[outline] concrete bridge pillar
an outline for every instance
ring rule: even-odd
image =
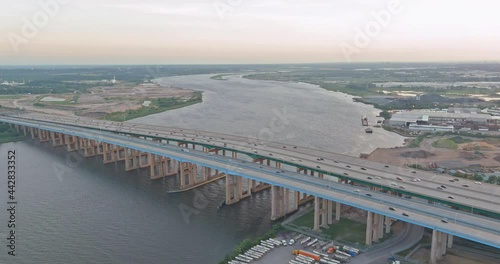
[[[372,245],[373,237],[373,213],[369,211],[367,213],[367,223],[366,232],[365,245],[368,246]]]
[[[449,234],[447,236],[447,246],[448,248],[452,248],[453,244],[453,235]]]
[[[103,149],[104,147],[103,159],[103,163],[106,164],[114,162],[118,161],[116,156],[118,154],[116,153],[117,149],[115,145],[107,143],[104,143]],[[68,146],[69,148],[69,145]]]
[[[372,241],[374,242],[378,242],[379,240],[379,233],[378,235],[379,229],[379,216],[375,213],[371,213],[373,214],[372,219],[373,217],[372,232]]]
[[[165,171],[164,166],[165,168],[165,162],[163,158],[163,157],[155,155],[155,154],[148,153],[147,156],[148,164],[150,167],[150,179],[153,180],[163,178],[165,175]]]
[[[99,141],[97,141],[95,145],[96,151],[96,155],[104,155],[104,143]]]
[[[430,260],[430,264],[436,264],[438,260],[442,260],[442,256],[446,254],[446,247],[451,248],[451,246],[453,238],[450,239],[450,236],[452,237],[452,236],[445,233],[437,231],[438,230],[433,230],[431,247]],[[451,244],[450,242],[451,239]]]
[[[85,139],[83,140],[84,144],[83,146],[84,152],[84,157],[89,157],[96,156],[96,144],[94,140],[89,139]]]
[[[140,168],[139,167],[138,160],[138,155],[136,150],[132,149],[125,148],[125,171],[129,171]]]
[[[39,129],[39,134],[38,132],[39,138],[39,139],[41,143],[50,141],[50,136],[48,132],[48,131],[43,130]]]
[[[337,202],[336,203],[335,216],[335,220],[338,221],[340,220],[341,214],[341,203]]]
[[[318,231],[320,230],[320,227],[328,227],[327,213],[328,201],[328,200],[321,198],[315,197],[314,206],[315,206],[314,211],[314,225],[313,230]]]
[[[327,207],[327,223],[328,225],[333,224],[333,201],[328,200]]]
[[[379,239],[383,238],[384,232],[384,216],[371,212],[368,211],[367,217],[366,238],[365,244],[368,246],[372,245],[372,242],[377,242],[380,240]]]
[[[147,168],[151,166],[150,159],[152,159],[152,157],[150,153],[140,152],[142,151],[137,151],[138,158],[139,168]]]
[[[28,128],[30,129],[31,138],[34,139],[37,137],[38,137],[38,129],[36,129],[32,127]]]
[[[391,232],[391,227],[392,221],[390,217],[385,216],[385,233],[387,233],[387,234]]]
[[[52,142],[52,145],[53,147],[60,146],[59,143],[60,143],[59,140],[59,135],[56,135],[56,133],[51,131],[50,133],[50,137]]]
[[[384,215],[377,214],[378,219],[377,228],[378,228],[377,233],[378,236],[377,239],[382,239],[384,234]]]
[[[66,134],[64,135],[65,139],[65,142],[67,147],[67,151],[69,152],[73,151],[77,151],[79,149],[78,144],[78,139],[74,136]]]
[[[167,176],[171,176],[176,175],[179,171],[179,165],[180,165],[178,161],[169,158],[163,157],[162,158],[165,164],[165,175]]]
[[[226,177],[225,184],[226,182],[226,205],[230,205],[239,202],[240,198],[241,190],[240,192],[241,182],[239,179],[239,176],[231,175],[227,174]]]
[[[185,162],[180,162],[180,167],[179,165],[180,173],[180,177],[181,181],[180,184],[180,188],[183,189],[189,188],[197,184],[197,165],[191,163]]]
[[[127,150],[123,147],[119,146],[115,146],[116,150],[116,159],[119,161],[125,160],[126,158],[126,152]]]
[[[286,212],[285,203],[285,190],[283,187],[275,186],[273,185],[271,188],[271,192],[272,196],[271,201],[271,220],[273,221],[285,216]]]

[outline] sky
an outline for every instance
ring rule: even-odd
[[[0,65],[49,64],[172,64],[285,63],[411,61],[500,61],[500,1],[496,0],[280,0],[36,0],[12,1],[2,0],[0,4]]]

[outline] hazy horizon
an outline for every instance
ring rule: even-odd
[[[366,62],[500,62],[500,23],[497,13],[500,3],[490,0],[444,1],[378,0],[337,1],[319,0],[312,1],[216,0],[161,1],[157,0],[141,1],[121,0],[98,1],[94,0],[28,0],[23,3],[2,3],[0,13],[0,65],[173,65],[196,64],[200,65],[221,64],[284,64]]]

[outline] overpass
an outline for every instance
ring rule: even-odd
[[[69,119],[48,120],[33,116],[0,117],[0,121],[14,125],[21,131],[35,135],[43,141],[52,141],[54,145],[65,145],[70,150],[78,150],[75,143],[79,142],[86,156],[102,154],[104,161],[120,159],[120,152],[124,152],[125,168],[139,168],[143,162],[142,156],[146,153],[147,159],[146,167],[151,167],[151,177],[155,179],[162,170],[170,171],[168,163],[174,160],[180,162],[177,166],[181,179],[190,182],[196,177],[197,169],[192,166],[201,166],[204,174],[208,168],[223,173],[226,180],[226,201],[230,203],[242,199],[242,181],[248,180],[246,194],[251,195],[250,186],[257,182],[271,186],[273,217],[279,217],[296,208],[301,194],[315,197],[315,229],[332,223],[332,201],[337,202],[336,217],[340,216],[339,204],[343,204],[363,209],[368,211],[366,243],[371,244],[383,235],[384,223],[388,233],[392,219],[397,219],[429,228],[434,230],[431,258],[436,258],[445,253],[446,245],[451,246],[453,236],[458,236],[495,247],[500,249],[500,221],[492,217],[486,217],[461,210],[452,209],[446,206],[402,198],[394,194],[408,190],[412,193],[421,191],[420,195],[438,201],[447,199],[434,193],[434,189],[426,184],[439,184],[442,179],[427,177],[419,172],[420,182],[404,181],[415,177],[411,171],[406,176],[404,169],[387,168],[384,164],[370,163],[341,155],[328,153],[312,156],[324,160],[315,161],[298,151],[300,147],[281,145],[281,149],[273,143],[258,143],[244,142],[233,146],[234,138],[225,136],[219,138],[224,143],[215,142],[212,135],[178,129],[174,132],[167,129],[150,131],[151,128],[138,125],[105,122],[104,124],[82,119],[77,125],[72,124]],[[458,185],[448,191],[456,196],[453,203],[463,206],[470,206],[469,199],[474,200],[474,211],[479,210],[486,211],[494,214],[498,213],[498,187],[485,184],[477,195],[472,195],[474,183],[467,183],[469,187],[461,196]],[[390,187],[382,184],[375,186],[369,184],[375,176],[390,182],[398,180],[388,177],[401,177],[406,185],[404,189]],[[371,186],[369,190],[343,183],[355,181]],[[249,162],[237,158],[239,152],[246,154],[259,163]],[[290,165],[301,162],[295,171],[281,169],[282,164]],[[266,148],[272,158],[264,158],[257,155]],[[351,164],[349,168],[339,172],[341,165],[331,165],[340,163]],[[324,175],[339,176],[340,182],[326,179]],[[424,187],[414,188],[410,182],[415,184],[425,182]],[[195,135],[189,141],[193,148],[188,148],[187,135]],[[295,192],[296,199],[290,202],[290,191]],[[355,164],[365,169],[353,172]],[[108,131],[96,131],[96,124]],[[150,139],[135,138],[130,135],[146,137]],[[377,191],[389,189],[388,193]],[[330,160],[330,155],[339,158]],[[167,158],[167,169],[163,164]],[[372,177],[371,181],[361,177]],[[161,138],[164,133],[169,139]],[[262,165],[263,161],[267,161],[267,166]],[[271,161],[275,163],[275,168],[271,166]],[[171,145],[171,140],[178,145]],[[300,173],[308,170],[309,174]],[[209,171],[206,180],[211,176]]]

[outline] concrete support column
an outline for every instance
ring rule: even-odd
[[[32,127],[30,127],[30,130],[31,138],[34,139],[38,136],[38,129],[36,129]]]
[[[442,232],[441,233],[441,255],[445,255],[446,254],[447,244],[446,246],[447,240],[447,234]]]
[[[378,218],[379,216],[378,225],[378,238],[381,239],[383,238],[384,232],[384,215],[380,215],[379,213]]]
[[[449,234],[448,233],[447,240],[447,246],[448,248],[452,248],[453,244],[453,235]]]
[[[164,162],[161,156],[158,156],[154,154],[148,153],[148,161],[150,168],[150,179],[153,180],[163,178],[165,175],[164,166]]]
[[[180,177],[181,181],[180,186],[181,189],[185,189],[193,186],[197,184],[197,165],[186,162],[180,162]]]
[[[67,151],[69,152],[73,151],[77,151],[79,149],[78,145],[78,141],[77,137],[70,135],[66,134],[65,137],[65,142],[67,146]]]
[[[50,138],[52,141],[52,146],[54,147],[58,147],[64,145],[64,138],[61,134],[54,132],[51,131],[50,134]]]
[[[437,253],[439,245],[438,244],[438,234],[439,232],[437,230],[433,230],[432,237],[431,245],[430,260],[430,264],[437,264]]]
[[[372,229],[373,233],[372,236],[373,242],[378,242],[379,240],[379,233],[378,235],[379,229],[379,218],[378,214],[374,213],[373,214],[373,222]]]
[[[271,190],[271,220],[273,221],[282,217],[285,216],[286,211],[285,206],[285,189],[282,187],[272,185]]]
[[[136,169],[138,169],[138,160],[136,152],[136,150],[132,149],[125,149],[125,169],[126,171],[130,171]]]
[[[39,134],[38,132],[39,138],[39,139],[41,143],[50,141],[50,136],[48,132],[44,130],[39,129]]]
[[[96,144],[94,140],[88,139],[84,139],[84,157],[91,157],[96,155]]]
[[[373,213],[368,211],[367,214],[367,220],[366,235],[365,244],[368,246],[372,245],[373,235]]]
[[[391,227],[392,221],[390,217],[385,216],[385,233],[387,233],[387,234],[391,232]]]
[[[440,232],[436,230],[433,230],[431,247],[430,258],[430,264],[436,264],[438,260],[442,259],[442,256],[446,254],[446,246],[448,239],[447,234]]]
[[[116,146],[111,144],[105,143],[104,144],[103,163],[105,164],[118,161],[117,160],[116,153],[117,151]],[[77,144],[77,141],[75,141],[75,144]],[[69,148],[69,143],[68,146]],[[78,148],[77,146],[76,149]]]
[[[327,223],[328,225],[333,224],[333,201],[328,200],[327,209]]]
[[[228,174],[227,176],[226,174],[226,205],[234,204],[235,203],[239,202],[240,198],[240,193],[238,181],[240,177]]]
[[[328,227],[327,218],[327,214],[328,200],[321,198],[315,197],[314,204],[315,207],[314,212],[314,225],[313,230],[318,231],[320,230],[320,227]]]
[[[335,216],[335,220],[338,221],[340,220],[341,212],[341,203],[337,202],[336,203]]]

